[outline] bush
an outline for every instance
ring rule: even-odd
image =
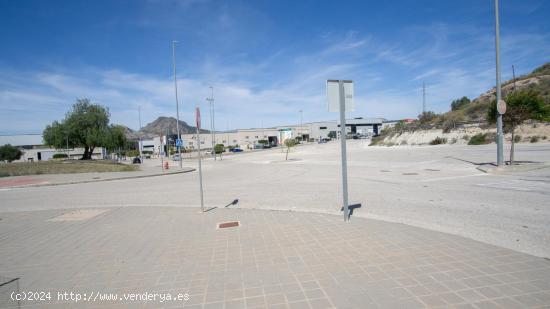
[[[145,150],[141,152],[143,153],[141,154],[146,155],[152,155],[153,153],[153,151]]]
[[[382,136],[374,136],[373,138],[372,136],[371,143],[368,145],[371,146],[382,144],[381,143],[384,139],[384,137]]]
[[[517,143],[521,141],[522,137],[519,135],[515,135],[514,138],[514,142]]]
[[[458,141],[456,137],[454,137],[453,139],[452,137],[450,144],[454,144],[458,142],[456,141]]]
[[[65,153],[57,153],[53,155],[53,159],[63,159],[68,158],[68,155]]]
[[[140,155],[139,150],[130,150],[126,152],[126,156],[131,157],[136,157]]]
[[[537,143],[539,141],[539,137],[537,136],[533,136],[532,138],[531,136],[530,143]]]
[[[6,161],[11,162],[15,160],[19,160],[22,155],[22,152],[16,147],[9,144],[5,144],[7,145],[0,146],[0,161]]]
[[[480,133],[471,137],[468,143],[468,145],[478,145],[489,144],[491,141],[487,138],[487,134],[481,133]]]
[[[220,154],[224,152],[225,148],[223,144],[217,144],[214,146],[214,150],[216,154]]]
[[[264,139],[260,140],[259,139],[257,143],[262,144],[268,144],[268,141]]]
[[[432,140],[429,144],[432,145],[446,144],[447,143],[447,139],[446,138],[436,137],[436,138]]]

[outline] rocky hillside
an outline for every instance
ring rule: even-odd
[[[138,131],[131,130],[130,128],[124,127],[127,138],[131,140],[135,140],[140,138],[152,138],[161,134],[166,134],[167,129],[169,134],[177,134],[176,119],[172,117],[165,117],[161,116],[154,121],[148,124]],[[185,121],[179,121],[180,133],[183,134],[196,133],[196,127],[188,125]],[[201,129],[201,133],[208,133],[211,131]]]

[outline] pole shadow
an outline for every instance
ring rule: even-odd
[[[348,206],[349,213],[348,214],[348,220],[353,214],[355,209],[363,207],[361,203],[356,203],[358,204],[353,204]],[[341,209],[342,213],[344,211],[344,207],[342,207]]]
[[[225,208],[230,207],[230,206],[238,204],[239,200],[240,199],[236,199],[234,200],[228,204],[222,207]],[[216,209],[219,207],[215,206],[210,208],[209,208],[204,211],[205,213]]]

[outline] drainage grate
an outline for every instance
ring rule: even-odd
[[[229,222],[219,223],[218,225],[218,229],[234,227],[236,227],[240,226],[240,223],[237,221],[233,221],[235,222]]]

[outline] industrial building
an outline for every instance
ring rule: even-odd
[[[18,162],[37,161],[46,161],[52,158],[54,154],[59,153],[67,154],[70,159],[80,159],[84,153],[84,148],[57,149],[44,145],[42,134],[19,134],[17,135],[0,135],[0,145],[4,145],[9,144],[19,148],[23,153],[23,154]],[[101,147],[95,147],[92,156],[93,159],[103,159],[106,155],[106,150]]]

